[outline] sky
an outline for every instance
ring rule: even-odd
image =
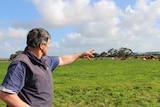
[[[0,58],[9,58],[11,54],[12,54],[19,50],[23,50],[26,46],[26,38],[27,34],[31,29],[36,28],[44,28],[50,33],[51,37],[51,46],[49,50],[48,55],[57,56],[74,53],[85,51],[91,49],[95,49],[96,53],[107,52],[110,48],[119,49],[122,47],[129,48],[134,52],[151,52],[160,51],[160,0],[1,0],[0,5]]]

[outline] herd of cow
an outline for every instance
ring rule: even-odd
[[[160,62],[160,57],[150,56],[143,56],[139,58],[142,58],[142,60],[159,60]],[[124,57],[119,58],[122,60],[126,60],[128,58]],[[133,58],[137,58],[139,57],[135,57]]]
[[[153,56],[145,56],[141,58],[144,60],[154,60],[158,59],[160,62],[160,58],[157,58]]]
[[[156,60],[160,61],[160,56],[157,56],[150,55],[146,56],[132,56],[132,58],[138,59],[137,58],[139,59],[140,58],[145,61],[146,60]],[[131,58],[131,57],[121,56],[119,57],[112,57],[110,58],[115,59],[126,60],[127,58]],[[95,57],[95,59],[100,59],[98,58],[102,59],[105,59],[107,57]]]
[[[145,61],[146,60],[159,60],[160,62],[160,57],[155,56],[157,57],[153,56],[133,56],[135,57],[131,57],[136,59],[139,58],[140,58]],[[128,58],[132,58],[130,57],[120,56],[122,57],[112,57],[112,59],[116,59],[125,60]],[[102,60],[104,57],[101,57]]]

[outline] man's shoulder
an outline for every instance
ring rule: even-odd
[[[28,56],[27,55],[22,53],[22,54],[17,55],[12,61],[13,62],[17,61],[21,61],[26,62],[24,61],[28,60]]]

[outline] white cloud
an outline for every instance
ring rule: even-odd
[[[19,39],[17,40],[6,40],[0,43],[0,53],[1,51],[0,57],[3,58],[9,58],[12,53],[13,55],[16,51],[23,50],[24,50],[25,46],[25,40]]]
[[[159,44],[160,30],[159,31],[160,23],[160,0],[139,0],[133,5],[128,5],[124,11],[118,8],[114,2],[114,0],[102,0],[95,2],[91,4],[91,0],[34,0],[30,1],[36,6],[37,11],[41,14],[41,18],[31,20],[30,22],[25,22],[16,21],[18,22],[13,22],[12,26],[18,27],[16,28],[10,27],[6,30],[2,29],[0,31],[0,40],[6,40],[7,37],[12,38],[17,38],[26,36],[26,30],[20,27],[26,27],[40,26],[48,28],[62,27],[67,26],[73,26],[73,25],[77,27],[76,31],[72,32],[68,32],[60,41],[52,41],[50,53],[63,54],[93,48],[99,52],[104,51],[108,49],[113,48],[127,47],[132,49],[135,51],[154,51],[160,50]]]
[[[37,20],[36,23],[41,22],[43,22],[43,25],[49,26],[51,27],[68,25],[75,24],[79,24],[83,22],[94,21],[108,19],[112,18],[113,16],[117,16],[117,13],[119,13],[119,11],[114,2],[112,1],[101,0],[98,2],[93,3],[92,5],[90,4],[91,0],[32,0],[33,3],[38,11],[42,16],[42,18]],[[19,24],[21,23],[16,23]]]
[[[43,20],[46,20],[50,25],[48,26],[56,26],[54,25],[60,26],[76,24],[78,27],[77,33],[71,33],[67,35],[59,45],[62,47],[66,47],[70,48],[75,49],[75,47],[80,48],[80,47],[84,48],[84,46],[90,48],[94,47],[98,48],[102,48],[102,51],[107,48],[117,47],[121,47],[125,46],[130,48],[134,50],[138,50],[147,51],[160,49],[160,48],[156,47],[156,49],[154,45],[148,45],[154,43],[154,41],[150,41],[154,35],[154,39],[159,39],[160,30],[155,26],[159,26],[156,21],[159,20],[160,12],[160,7],[159,9],[160,1],[158,0],[138,0],[135,5],[130,6],[130,5],[127,6],[125,12],[124,12],[117,7],[113,1],[101,0],[90,5],[90,0],[78,0],[72,1],[68,0],[62,1],[64,0],[49,0],[49,2],[43,2],[39,0],[36,0],[35,4],[38,8],[39,12],[43,15]],[[145,48],[146,45],[149,48]],[[137,49],[138,46],[141,49]],[[142,41],[144,42],[142,45]],[[74,35],[74,40],[73,38]]]
[[[20,28],[16,28],[10,27],[6,29],[0,29],[0,40],[4,40],[13,39],[25,38],[27,34],[27,30]]]
[[[53,42],[49,45],[53,48],[59,48],[60,47],[58,42]]]
[[[123,16],[123,19],[119,26],[121,28],[121,32],[120,34],[125,36],[125,37],[128,41],[128,43],[132,43],[133,45],[133,46],[132,47],[136,49],[136,46],[134,46],[135,45],[138,43],[139,44],[138,48],[140,48],[143,44],[143,48],[146,46],[146,51],[153,50],[155,50],[160,49],[160,48],[157,48],[154,43],[154,39],[157,40],[159,39],[158,35],[160,34],[160,30],[159,32],[157,25],[158,27],[160,24],[160,23],[157,23],[157,20],[160,20],[160,8],[159,10],[160,1],[158,0],[154,1],[148,0],[138,0],[135,6],[133,7],[129,6],[127,7],[125,12]],[[153,44],[155,45],[150,45]],[[153,41],[150,41],[151,40]],[[145,43],[145,46],[144,45]],[[149,45],[151,46],[148,46]],[[144,49],[143,50],[144,52]]]
[[[2,53],[0,56],[1,57],[6,57],[4,58],[11,57],[9,56],[19,50],[23,50],[26,44],[25,39],[26,39],[27,31],[27,30],[20,28],[14,28],[10,27],[7,29],[0,29],[0,50]]]

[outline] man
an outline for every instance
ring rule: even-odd
[[[52,75],[51,71],[53,71],[57,66],[61,66],[72,63],[73,62],[77,59],[81,57],[86,57],[84,58],[90,59],[93,55],[95,53],[94,50],[85,51],[85,52],[68,55],[66,55],[58,57],[47,56],[47,53],[50,46],[50,42],[51,38],[50,35],[45,29],[41,28],[34,28],[28,33],[27,38],[27,46],[23,53],[17,56],[13,60],[9,66],[8,69],[7,73],[4,79],[0,88],[0,99],[2,99],[8,106],[9,107],[50,107],[52,106],[53,86],[52,79]]]

